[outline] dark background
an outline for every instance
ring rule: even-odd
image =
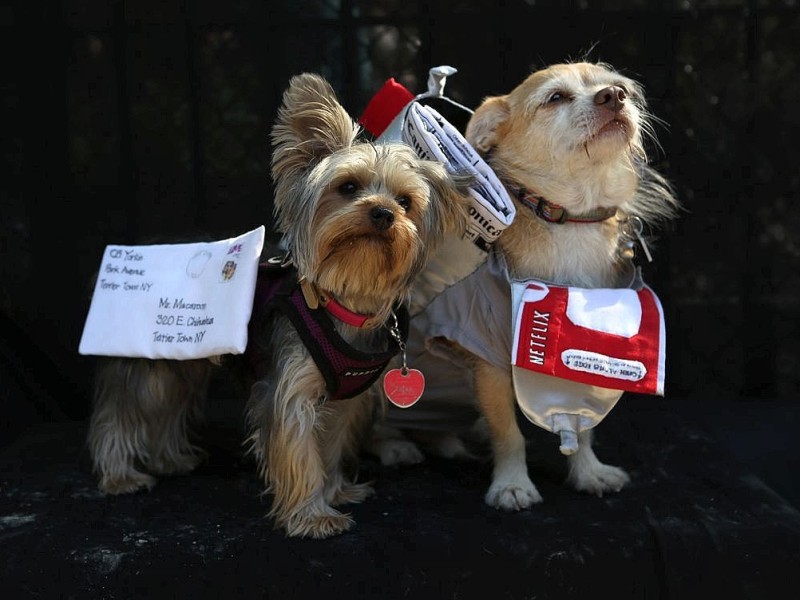
[[[651,148],[655,165],[673,182],[686,211],[655,248],[655,263],[645,266],[646,278],[663,300],[668,328],[667,398],[696,402],[699,408],[723,405],[734,411],[746,399],[742,428],[750,433],[787,423],[787,407],[794,408],[800,384],[797,311],[800,304],[800,212],[794,207],[798,196],[800,12],[792,0],[636,1],[333,0],[329,1],[45,0],[0,5],[2,174],[0,183],[0,436],[10,440],[31,423],[87,417],[92,358],[78,355],[77,349],[91,292],[91,279],[107,243],[132,244],[165,237],[207,235],[222,239],[271,222],[268,134],[288,78],[302,71],[318,71],[330,80],[344,104],[356,118],[386,79],[394,76],[414,93],[423,92],[429,67],[447,64],[459,69],[448,81],[446,95],[472,108],[488,95],[508,92],[534,68],[579,57],[606,61],[644,84],[651,110],[664,122],[656,128],[661,148]]]

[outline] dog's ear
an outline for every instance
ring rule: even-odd
[[[453,232],[459,236],[463,234],[466,228],[469,202],[469,189],[475,180],[474,176],[466,172],[462,173],[449,173],[442,163],[422,160],[419,168],[429,184],[432,194],[429,215],[430,221],[424,225],[427,230],[426,235],[429,243],[436,243],[446,232]]]
[[[510,108],[505,96],[489,97],[475,110],[466,127],[465,138],[475,149],[484,154],[496,146],[501,136],[501,125],[507,121],[510,115]]]
[[[311,73],[304,73],[293,77],[283,95],[283,102],[272,130],[271,137],[273,147],[272,168],[273,179],[291,178],[302,170],[312,167],[322,158],[338,150],[351,146],[359,132],[359,127],[337,100],[331,85],[321,76]]]

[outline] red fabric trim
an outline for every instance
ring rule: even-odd
[[[379,137],[388,126],[407,104],[414,100],[414,95],[401,84],[398,83],[391,77],[371,99],[358,121],[360,125],[375,137]]]

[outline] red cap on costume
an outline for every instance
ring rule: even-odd
[[[367,131],[375,137],[379,137],[388,126],[407,104],[414,100],[414,95],[401,84],[390,78],[372,98],[365,109],[359,120],[359,124]]]

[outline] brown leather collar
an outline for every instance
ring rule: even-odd
[[[536,216],[549,223],[563,224],[568,222],[579,223],[594,223],[603,221],[616,215],[617,209],[613,207],[601,207],[585,213],[576,214],[568,212],[565,208],[560,205],[550,202],[542,197],[537,195],[522,187],[507,183],[505,184],[513,196],[533,211]]]

